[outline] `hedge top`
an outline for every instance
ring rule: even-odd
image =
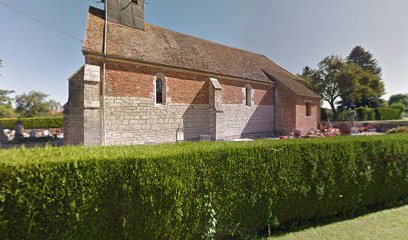
[[[273,140],[259,140],[252,142],[200,142],[196,143],[186,142],[175,144],[169,144],[146,146],[147,145],[131,146],[93,147],[89,148],[81,147],[63,147],[59,148],[51,147],[26,149],[24,148],[0,150],[0,165],[18,166],[23,165],[50,163],[84,161],[109,161],[132,160],[157,160],[165,158],[170,159],[175,155],[206,154],[222,154],[222,152],[232,152],[236,149],[249,148],[266,148],[272,153],[279,151],[290,151],[291,146],[300,145],[308,146],[313,145],[317,151],[326,145],[330,145],[336,142],[348,142],[352,148],[354,142],[386,141],[408,141],[408,134],[393,134],[395,135],[377,136],[366,136],[358,137],[344,136],[333,138],[305,139],[281,140],[277,141]]]
[[[62,128],[64,123],[64,121],[63,117],[37,117],[33,118],[0,118],[0,123],[4,129],[14,129],[18,121],[22,122],[24,128],[29,129],[41,129],[58,128]]]
[[[281,141],[263,140],[252,142],[208,142],[126,147],[97,147],[93,148],[73,147],[33,149],[0,150],[0,239],[96,239],[100,240],[109,239],[246,239],[251,234],[313,219],[319,219],[341,214],[354,214],[364,210],[366,206],[394,202],[408,196],[408,134],[370,137],[347,137]]]

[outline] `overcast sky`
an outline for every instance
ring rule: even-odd
[[[374,54],[383,69],[387,95],[403,92],[408,94],[408,0],[235,0],[147,0],[146,11],[146,21],[150,23],[231,46],[264,54],[293,73],[300,73],[303,67],[307,65],[314,67],[323,57],[334,54],[346,57],[354,46],[360,45]],[[81,52],[82,43],[55,32],[25,17],[14,12],[0,4],[0,56],[4,66],[0,71],[0,88],[14,90],[19,93],[34,90],[42,91],[63,104],[67,101],[68,89],[67,78],[85,62]],[[97,1],[79,0],[0,0],[9,4],[62,30],[82,39],[84,34],[88,6],[92,5],[103,8]]]

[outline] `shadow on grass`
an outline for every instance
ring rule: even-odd
[[[251,239],[265,240],[271,237],[279,237],[290,233],[294,233],[310,229],[311,228],[315,228],[340,222],[350,220],[364,216],[383,211],[401,207],[408,204],[408,197],[399,201],[391,203],[386,203],[373,206],[369,206],[362,210],[356,212],[339,214],[330,217],[324,218],[312,219],[308,221],[294,222],[284,224],[280,227],[271,229],[265,228],[263,232],[260,232],[258,236],[255,236],[248,238]]]

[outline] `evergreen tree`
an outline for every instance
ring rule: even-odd
[[[351,52],[349,56],[347,58],[347,62],[349,63],[353,63],[359,66],[365,70],[373,73],[378,76],[381,76],[382,70],[379,65],[378,62],[373,56],[370,52],[366,51],[363,47],[359,46],[356,46]]]
[[[394,103],[403,103],[408,109],[408,94],[396,94],[391,96],[388,102],[389,104],[390,105]]]
[[[363,68],[355,64],[351,63],[344,65],[339,76],[340,92],[341,99],[338,103],[341,109],[352,109],[360,107],[366,107],[375,108],[379,107],[383,103],[381,98],[385,92],[385,88],[384,84],[379,76],[369,71],[364,70]]]
[[[385,85],[381,76],[382,70],[377,61],[371,53],[360,46],[356,46],[347,58],[347,62],[349,66],[344,72],[344,74],[342,81],[348,81],[344,79],[350,76],[354,78],[353,84],[355,89],[352,95],[346,94],[342,94],[342,100],[341,107],[346,109],[356,107],[379,107],[383,101],[381,98],[385,93]],[[359,66],[362,69],[358,69]]]

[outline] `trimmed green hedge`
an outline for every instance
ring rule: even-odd
[[[47,118],[39,117],[37,118],[19,118],[21,119],[13,118],[0,118],[0,123],[4,129],[14,129],[16,125],[16,122],[20,120],[21,121],[23,122],[23,127],[26,129],[43,129],[58,128],[62,128],[64,123],[64,121],[63,117],[49,117]]]
[[[327,139],[271,141],[263,140],[250,143],[187,143],[152,146],[90,148],[77,147],[0,150],[0,239],[191,239],[237,237],[255,233],[267,226],[276,227],[286,223],[326,217],[340,213],[352,213],[361,210],[370,205],[395,201],[408,196],[408,135],[396,135],[375,137],[343,137]]]
[[[365,121],[376,120],[376,110],[372,108],[358,108],[356,109],[357,113],[357,116],[359,121]]]
[[[400,109],[384,108],[377,108],[376,111],[376,120],[390,120],[401,119],[402,115],[402,111]]]
[[[392,120],[401,119],[403,111],[401,109],[397,108],[358,108],[356,109],[357,115],[357,120],[360,121],[385,120]],[[352,119],[347,119],[350,120]]]

